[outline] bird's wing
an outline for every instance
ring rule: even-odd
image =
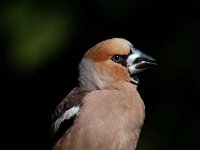
[[[82,90],[78,87],[75,87],[57,106],[52,116],[52,122],[53,122],[50,129],[50,138],[58,139],[62,134],[68,130],[73,123],[76,115],[77,114],[79,110],[81,105],[81,101],[84,96],[85,96],[86,92]]]

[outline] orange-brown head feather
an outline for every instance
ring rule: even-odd
[[[130,52],[130,46],[132,46],[132,44],[128,41],[124,39],[120,38],[113,38],[101,42],[94,46],[86,52],[84,56],[87,58],[97,62],[100,61],[106,60],[113,56],[114,55],[118,54],[121,55],[128,55]]]
[[[90,83],[90,87],[88,90],[108,88],[117,88],[121,86],[121,85],[124,81],[128,81],[130,80],[130,76],[127,68],[126,67],[111,60],[112,56],[117,55],[127,55],[127,57],[130,52],[130,47],[131,49],[132,45],[131,43],[124,39],[118,38],[112,38],[114,39],[109,39],[99,43],[90,49],[86,52],[82,61],[79,67],[80,69],[80,75],[79,80],[81,84],[85,87],[89,87],[88,83],[89,85]]]

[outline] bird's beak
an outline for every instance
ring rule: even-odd
[[[152,58],[152,57],[134,48],[131,48],[131,52],[127,58],[126,65],[129,71],[130,75],[133,75],[138,73],[142,71],[152,67],[156,65],[157,65],[156,60]]]

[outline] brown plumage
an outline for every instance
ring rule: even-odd
[[[124,39],[118,38],[112,38],[104,41],[96,45],[87,51],[79,65],[79,87],[74,88],[68,95],[56,108],[53,118],[53,123],[51,129],[53,137],[59,131],[63,122],[67,121],[73,117],[74,121],[70,127],[64,127],[65,131],[55,143],[52,149],[55,150],[134,150],[137,144],[140,132],[145,116],[145,106],[137,90],[137,86],[138,82],[135,74],[155,64],[155,60],[149,56],[143,54],[134,48],[131,43]],[[130,75],[134,75],[133,79]]]

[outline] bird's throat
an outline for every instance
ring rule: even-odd
[[[139,79],[137,75],[131,75],[131,77],[130,82],[136,85],[140,84],[139,83]]]

